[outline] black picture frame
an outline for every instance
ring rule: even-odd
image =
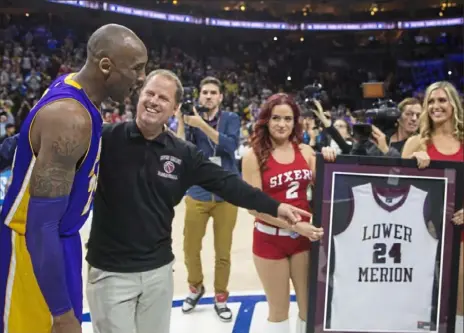
[[[309,292],[306,333],[331,333],[335,332],[376,333],[382,332],[395,333],[429,332],[444,333],[454,333],[456,313],[458,276],[461,233],[462,228],[452,224],[451,219],[455,211],[462,208],[464,196],[464,186],[457,184],[464,184],[464,164],[457,162],[432,161],[426,169],[417,169],[417,160],[396,158],[340,155],[335,162],[325,162],[321,154],[316,155],[316,167],[317,178],[313,199],[313,222],[315,226],[324,228],[324,235],[320,242],[312,242],[310,269],[308,278]],[[342,208],[352,201],[353,187],[369,183],[376,184],[377,179],[381,185],[389,181],[391,186],[395,186],[400,182],[421,189],[437,189],[428,191],[426,203],[434,208],[430,211],[435,229],[438,243],[433,282],[434,287],[429,322],[418,322],[416,330],[385,327],[360,328],[363,320],[374,308],[366,309],[358,314],[355,321],[348,319],[347,322],[353,322],[352,327],[342,325],[340,318],[352,318],[342,315],[332,315],[331,309],[345,309],[347,302],[340,296],[344,284],[340,282],[350,274],[340,275],[340,267],[335,279],[333,274],[336,251],[329,252],[335,242],[332,238],[336,232],[343,232],[350,225],[349,218],[345,226],[337,226],[343,219],[335,216],[347,216]],[[331,293],[338,288],[337,305],[332,305]],[[339,251],[340,257],[351,256],[353,251]],[[358,194],[358,205],[367,205],[367,201],[361,200]],[[360,280],[364,268],[358,266]],[[356,311],[356,307],[347,306],[352,311]],[[377,276],[375,282],[381,282]],[[345,292],[345,296],[354,294]],[[372,185],[372,192],[377,185]],[[335,193],[338,199],[333,200]],[[337,242],[341,244],[340,237]],[[345,243],[347,238],[342,238]]]

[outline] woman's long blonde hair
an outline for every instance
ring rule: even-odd
[[[456,88],[449,82],[445,81],[438,81],[428,86],[426,90],[423,105],[423,111],[420,117],[420,136],[421,148],[425,150],[426,146],[431,143],[431,137],[434,130],[433,123],[428,113],[429,101],[431,93],[437,89],[444,89],[449,101],[453,108],[453,123],[454,129],[453,133],[454,137],[460,141],[461,143],[464,142],[464,116],[463,105]]]

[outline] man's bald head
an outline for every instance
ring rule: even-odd
[[[133,31],[124,26],[116,24],[107,24],[96,30],[90,37],[87,44],[88,59],[90,57],[97,61],[105,57],[113,58],[121,55],[121,53],[126,53],[127,49],[145,49],[145,45]]]
[[[114,24],[109,24],[101,27],[94,32],[89,39],[87,45],[87,61],[85,67],[92,77],[93,81],[101,82],[101,86],[105,90],[105,94],[114,100],[121,101],[129,94],[130,89],[136,85],[140,85],[145,80],[145,66],[148,58],[146,46],[134,32],[125,26]]]

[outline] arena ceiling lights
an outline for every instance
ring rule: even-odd
[[[213,26],[232,28],[292,31],[354,31],[377,30],[410,29],[416,29],[464,25],[464,18],[460,17],[456,18],[437,19],[414,21],[381,22],[347,23],[310,23],[304,22],[295,24],[284,22],[270,22],[258,21],[230,20],[208,17],[200,17],[171,13],[167,13],[126,6],[108,2],[91,1],[51,0],[46,1],[58,4],[78,7],[115,13],[133,16],[143,17],[149,19],[190,24]]]

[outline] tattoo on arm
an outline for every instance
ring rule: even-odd
[[[33,172],[31,180],[30,194],[33,196],[44,197],[58,197],[68,195],[70,192],[73,184],[74,176],[74,170],[70,170],[53,164],[54,163],[45,163],[42,165],[36,165]]]
[[[68,195],[72,187],[77,163],[85,153],[87,148],[90,137],[90,121],[83,116],[79,115],[81,119],[73,119],[61,120],[66,123],[59,129],[49,127],[43,130],[44,134],[41,139],[41,147],[31,176],[30,189],[31,196],[46,197],[58,197]]]

